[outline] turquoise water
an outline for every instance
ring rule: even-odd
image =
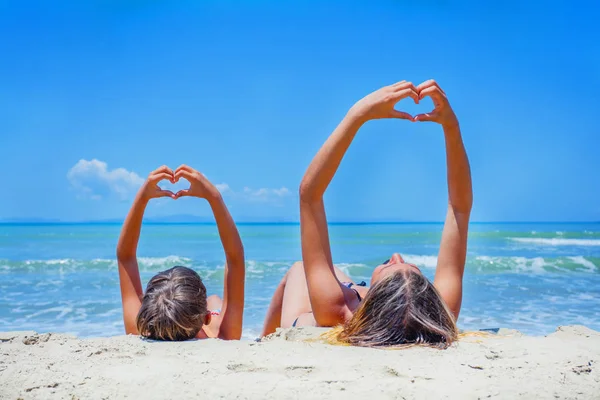
[[[459,326],[464,329],[507,327],[538,335],[550,333],[559,325],[582,324],[600,331],[600,223],[586,224],[471,224],[463,303]],[[39,332],[65,332],[84,337],[124,334],[123,330],[115,248],[120,229],[118,224],[5,224],[0,226],[0,330],[35,330]],[[418,264],[429,278],[433,278],[442,224],[337,224],[329,227],[335,263],[357,280],[368,280],[373,268],[395,252],[402,253],[407,262]],[[222,294],[224,256],[215,226],[199,224],[155,224],[144,226],[138,252],[143,285],[156,272],[178,265],[191,266],[201,274],[210,293]],[[239,228],[245,247],[247,263],[246,299],[244,337],[251,338],[258,334],[272,293],[288,267],[300,257],[299,226],[294,224],[241,224]]]

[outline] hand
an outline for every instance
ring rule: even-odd
[[[434,110],[428,113],[420,114],[413,118],[414,122],[429,121],[436,122],[444,126],[457,125],[458,121],[449,103],[445,93],[433,79],[420,84],[417,88],[420,100],[428,96],[432,98],[434,105]]]
[[[163,180],[167,180],[174,184],[174,175],[172,170],[166,166],[162,166],[151,173],[140,189],[139,193],[145,200],[149,200],[154,198],[163,197],[167,197],[176,198],[175,194],[169,190],[164,190],[159,187],[158,183]]]
[[[214,197],[219,195],[219,191],[203,174],[186,165],[182,165],[177,168],[174,174],[174,182],[177,182],[179,179],[184,178],[190,182],[190,188],[178,191],[175,195],[176,199],[181,197],[190,196],[202,198],[207,198]]]
[[[395,105],[401,100],[410,96],[418,105],[419,100],[418,89],[410,82],[402,81],[392,85],[384,87],[368,95],[356,103],[351,110],[352,114],[361,119],[365,120],[388,118],[396,118],[409,120],[413,121],[413,117],[407,113],[395,110]]]

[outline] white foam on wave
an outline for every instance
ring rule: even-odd
[[[24,261],[25,266],[26,265],[38,264],[55,265],[67,265],[72,263],[75,261],[72,259],[67,258],[65,259],[61,259],[39,260],[28,260]]]
[[[571,256],[573,257],[568,257],[569,259],[578,264],[584,266],[587,271],[591,272],[595,272],[596,270],[596,266],[590,261],[586,259],[582,256]]]
[[[509,238],[507,239],[521,243],[533,244],[551,246],[600,246],[600,240],[594,239],[576,239],[554,238]]]
[[[486,264],[492,267],[497,267],[501,269],[507,269],[514,272],[526,272],[541,273],[545,272],[544,267],[548,265],[542,257],[529,258],[516,256],[514,257],[502,257],[478,256],[474,259],[479,271],[483,271]],[[470,263],[468,259],[466,263]]]
[[[97,258],[91,260],[91,263],[96,264],[112,263],[116,261],[116,259],[107,259]]]
[[[352,271],[351,273],[350,268],[363,268],[367,267],[367,265],[360,263],[334,263],[336,267],[340,269],[343,273],[349,276],[353,276]]]
[[[189,264],[192,260],[188,258],[175,255],[170,255],[165,257],[138,257],[138,262],[142,263],[146,266],[159,266],[167,264]]]
[[[57,313],[58,315],[54,318],[58,320],[61,319],[66,315],[72,312],[74,308],[67,306],[56,306],[58,307],[54,307],[42,310],[29,315],[25,316],[25,319],[28,320],[45,314],[52,313]]]
[[[541,257],[537,257],[530,259],[523,257],[513,257],[512,260],[514,260],[516,269],[519,272],[526,272],[541,273],[545,272],[544,267],[548,265],[545,260]]]
[[[262,275],[264,274],[264,270],[258,262],[253,260],[246,260],[246,266],[245,264],[246,269],[246,273],[249,273],[258,275]]]
[[[244,328],[242,331],[241,339],[244,340],[249,340],[253,341],[257,338],[260,337],[260,332],[259,328]]]
[[[61,280],[43,280],[34,285],[36,288],[40,287],[53,286],[55,287],[63,285],[65,283]]]
[[[292,265],[292,263],[286,262],[270,262],[251,260],[246,260],[246,273],[260,276],[276,274],[277,275],[283,275]]]
[[[405,261],[416,265],[420,268],[424,267],[427,268],[433,268],[435,269],[437,265],[437,261],[438,257],[431,255],[413,255],[407,254],[402,256]]]

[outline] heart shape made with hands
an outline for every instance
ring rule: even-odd
[[[402,81],[388,87],[393,90],[396,94],[401,96],[399,101],[394,105],[393,116],[397,118],[406,119],[413,122],[422,121],[435,121],[439,116],[440,109],[446,101],[444,92],[434,80],[428,80],[416,86],[410,82]],[[423,112],[416,107],[424,102],[428,103],[433,105],[426,108],[430,111]],[[408,102],[404,102],[402,109],[397,109],[396,105],[401,102],[408,99],[413,99],[414,105]]]
[[[411,98],[412,97],[408,97],[401,100],[396,105],[394,109],[401,112],[406,113],[409,118],[406,119],[415,122],[415,117],[425,115],[430,115],[435,109],[432,99],[426,97],[418,100],[418,102]]]
[[[176,194],[180,191],[189,189],[191,184],[188,180],[182,177],[175,180],[171,181],[167,179],[164,179],[158,182],[158,187],[162,190],[166,190],[170,191],[175,194]]]
[[[206,186],[213,187],[202,174],[187,165],[182,165],[174,171],[165,165],[151,172],[144,186],[144,191],[146,198],[169,197],[176,199],[187,196],[203,197]],[[189,186],[182,182],[187,180]]]
[[[188,166],[185,174],[175,169],[175,172],[166,166],[164,166],[152,172],[148,178],[148,181],[152,183],[153,188],[149,194],[151,198],[162,197],[170,197],[173,199],[177,199],[184,196],[188,196],[192,185],[189,179],[192,175]]]

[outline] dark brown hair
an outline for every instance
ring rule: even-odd
[[[207,312],[207,298],[206,289],[199,275],[194,271],[186,267],[178,266],[159,273],[150,280],[143,298],[141,307],[137,317],[137,328],[140,335],[151,339],[160,340],[180,341],[194,338],[202,328]]]
[[[369,290],[365,298],[352,317],[337,333],[337,341],[347,344],[368,347],[404,347],[414,345],[425,345],[441,348],[445,348],[458,338],[458,330],[453,315],[432,283],[420,273],[405,270],[396,272],[375,283]]]

